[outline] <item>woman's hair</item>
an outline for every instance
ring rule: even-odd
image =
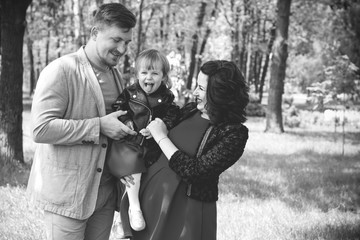
[[[208,81],[206,93],[207,102],[206,107],[211,123],[216,125],[222,123],[244,123],[246,120],[246,114],[245,109],[249,101],[249,89],[246,83],[243,75],[239,68],[233,62],[222,60],[218,60],[214,61],[209,61],[203,64],[200,69],[202,73],[208,76]]]
[[[170,65],[166,57],[159,51],[155,49],[148,49],[141,52],[136,59],[135,64],[135,72],[137,76],[139,72],[141,67],[146,68],[144,69],[152,70],[158,67],[162,69],[163,77],[163,81],[166,86],[170,89],[172,85],[169,75],[170,69]]]
[[[109,25],[107,26],[115,25],[120,28],[129,29],[135,27],[136,23],[136,18],[134,14],[130,11],[123,5],[119,3],[107,3],[109,4],[104,4],[100,6],[97,10],[93,11],[93,25],[100,25],[97,27],[101,27],[104,24]]]

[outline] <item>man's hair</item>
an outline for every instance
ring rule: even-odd
[[[94,11],[93,12],[92,17],[93,15],[93,26],[97,26],[96,25],[100,27],[104,24],[109,25],[107,26],[115,25],[118,27],[126,29],[130,29],[136,26],[136,18],[134,14],[130,11],[123,5],[119,3],[107,3],[109,4],[104,4]]]

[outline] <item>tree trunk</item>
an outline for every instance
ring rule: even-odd
[[[260,80],[259,93],[259,98],[260,104],[262,101],[264,84],[265,84],[265,79],[267,72],[270,59],[270,54],[271,54],[274,41],[275,38],[276,28],[274,24],[273,26],[270,30],[270,35],[268,43],[267,50],[266,54],[265,61],[262,72]]]
[[[180,53],[181,57],[181,65],[184,66],[186,65],[185,58],[186,58],[185,47],[185,32],[181,31],[175,33],[176,39],[176,48],[179,53]]]
[[[200,6],[198,15],[197,20],[197,28],[194,33],[192,37],[191,59],[189,69],[189,74],[187,80],[186,88],[190,90],[192,86],[192,82],[195,72],[197,60],[196,59],[198,54],[199,34],[204,21],[205,14],[206,12],[205,11],[207,4],[205,1],[202,1]]]
[[[240,27],[239,20],[240,12],[241,10],[239,6],[235,6],[234,0],[231,0],[230,4],[231,4],[232,13],[233,17],[233,23],[230,23],[230,21],[228,21],[231,28],[231,37],[232,47],[231,58],[233,62],[240,67],[240,61],[241,63],[240,56],[240,45],[239,47],[240,41]],[[242,70],[244,69],[239,68]]]
[[[150,16],[149,17],[146,24],[143,25],[145,26],[144,31],[141,32],[141,36],[139,37],[138,38],[139,41],[141,41],[140,44],[140,46],[144,46],[146,43],[146,34],[149,30],[150,25],[151,27],[151,22],[155,14],[155,9],[153,8],[151,8]]]
[[[29,92],[29,96],[32,96],[33,93],[35,88],[35,80],[36,82],[35,75],[34,57],[33,50],[33,41],[30,35],[29,34],[28,28],[27,26],[25,30],[26,32],[26,42],[28,55],[29,61],[29,65],[30,77],[29,81],[30,83]],[[30,6],[29,16],[30,14],[30,22],[33,22],[33,12],[32,3]]]
[[[142,29],[142,22],[143,6],[144,0],[141,0],[139,7],[139,15],[138,28],[137,45],[137,55],[135,56],[138,56],[141,51],[141,45]]]
[[[73,0],[73,4],[74,22],[74,34],[75,42],[77,47],[81,47],[83,43],[82,44],[81,27],[81,23],[82,19],[80,11],[80,5],[79,0]]]
[[[46,39],[45,50],[45,65],[46,67],[49,63],[49,50],[50,44],[51,30],[50,32],[51,25],[49,21],[48,24],[48,30]]]
[[[261,65],[262,56],[261,55],[258,50],[257,50],[254,55],[253,68],[252,67],[253,71],[254,81],[253,80],[254,85],[255,93],[258,93],[259,89],[259,72],[260,68],[259,65]]]
[[[211,29],[210,24],[207,24],[206,30],[205,31],[205,35],[202,40],[199,52],[199,55],[202,56],[203,52],[204,54],[205,47],[207,43],[209,37],[211,33]],[[215,2],[213,10],[212,10],[210,18],[213,19],[215,19],[216,15],[217,15],[219,0],[215,0]],[[202,58],[203,57],[199,57],[198,59],[197,66],[197,70],[196,68],[195,72],[198,72],[198,68],[201,66],[202,62]]]
[[[250,76],[252,60],[252,53],[253,55],[252,48],[252,37],[249,33],[248,37],[247,54],[246,64],[245,81],[249,84],[250,84],[251,76]]]
[[[248,46],[250,39],[251,41],[250,37],[247,36],[251,34],[250,29],[246,24],[244,19],[242,19],[241,26],[240,25],[241,38],[240,42],[241,44],[239,66],[241,70],[244,74],[245,76],[243,77],[247,78],[246,73],[247,75],[247,49],[246,47]],[[243,15],[246,16],[249,14],[249,4],[250,6],[249,0],[243,0]],[[240,13],[241,9],[236,13],[241,16]],[[252,49],[248,49],[249,52]]]
[[[1,0],[1,44],[2,52],[1,69],[0,92],[0,161],[5,164],[12,163],[16,161],[24,162],[22,138],[22,113],[23,109],[22,98],[23,68],[22,55],[23,57],[23,40],[26,23],[25,17],[27,8],[32,0]]]
[[[162,33],[162,41],[163,49],[165,50],[167,49],[169,45],[168,46],[169,38],[169,26],[171,25],[170,21],[171,9],[171,5],[173,1],[174,0],[168,0],[165,5],[164,8],[164,15]]]
[[[33,45],[33,41],[29,35],[28,33],[27,36],[27,40],[26,40],[28,55],[29,60],[30,78],[30,84],[29,95],[30,97],[33,93],[35,88],[35,75],[34,62]],[[27,29],[26,31],[28,32]]]
[[[254,79],[255,93],[258,93],[259,89],[259,82],[261,69],[262,57],[263,55],[259,49],[260,48],[257,48],[254,55],[253,72]],[[255,43],[260,43],[261,41],[261,21],[260,17],[261,13],[257,12],[256,17],[257,20],[256,21],[257,30],[255,34]]]
[[[39,78],[42,67],[41,60],[41,48],[39,47],[37,47],[37,54],[36,69],[36,74],[35,79],[37,82],[38,77]],[[35,85],[36,87],[36,84]]]
[[[286,67],[286,62],[288,54],[287,48],[288,32],[291,1],[292,0],[278,0],[277,5],[278,11],[277,16],[277,20],[276,35],[274,43],[273,54],[271,61],[271,73],[269,91],[268,103],[266,115],[266,132],[274,132],[279,133],[284,132],[282,117],[282,96],[284,88],[284,83]]]
[[[57,36],[56,43],[56,50],[57,58],[60,58],[61,56],[61,40],[59,34],[60,36],[58,29],[59,28],[55,28],[55,36]]]

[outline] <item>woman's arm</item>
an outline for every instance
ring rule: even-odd
[[[166,157],[170,160],[169,165],[182,179],[184,181],[190,183],[203,180],[211,177],[220,175],[224,171],[231,166],[242,156],[248,137],[248,132],[247,128],[243,126],[240,128],[229,128],[217,142],[209,149],[197,158],[188,156],[188,155],[178,149],[167,136],[167,131],[165,126],[162,121],[159,119],[149,123],[149,129],[155,140],[159,145]]]
[[[224,133],[221,138],[217,140],[213,145],[198,157],[191,157],[180,151],[176,151],[171,157],[169,163],[170,168],[176,172],[185,182],[190,183],[196,182],[208,179],[219,175],[234,164],[242,156],[248,137],[248,133],[247,128],[244,127],[240,128],[231,128]]]
[[[147,128],[156,142],[160,147],[163,152],[168,159],[172,158],[171,157],[178,149],[167,136],[168,132],[167,128],[163,121],[161,119],[157,118],[151,122],[150,123],[147,127]]]

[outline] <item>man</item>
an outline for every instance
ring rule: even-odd
[[[125,54],[127,47],[132,37],[132,29],[136,23],[136,17],[121,4],[115,3],[101,5],[93,14],[94,20],[90,38],[85,47],[81,47],[77,52],[64,56],[50,63],[41,73],[33,100],[32,111],[33,137],[35,142],[39,143],[36,150],[28,185],[28,192],[32,200],[44,210],[46,235],[47,239],[66,240],[74,239],[101,240],[109,238],[115,209],[117,205],[117,191],[115,178],[110,175],[105,163],[107,150],[111,139],[120,139],[128,134],[137,134],[119,121],[118,117],[126,113],[122,111],[111,113],[111,105],[123,89],[124,84],[116,67],[121,56]]]

